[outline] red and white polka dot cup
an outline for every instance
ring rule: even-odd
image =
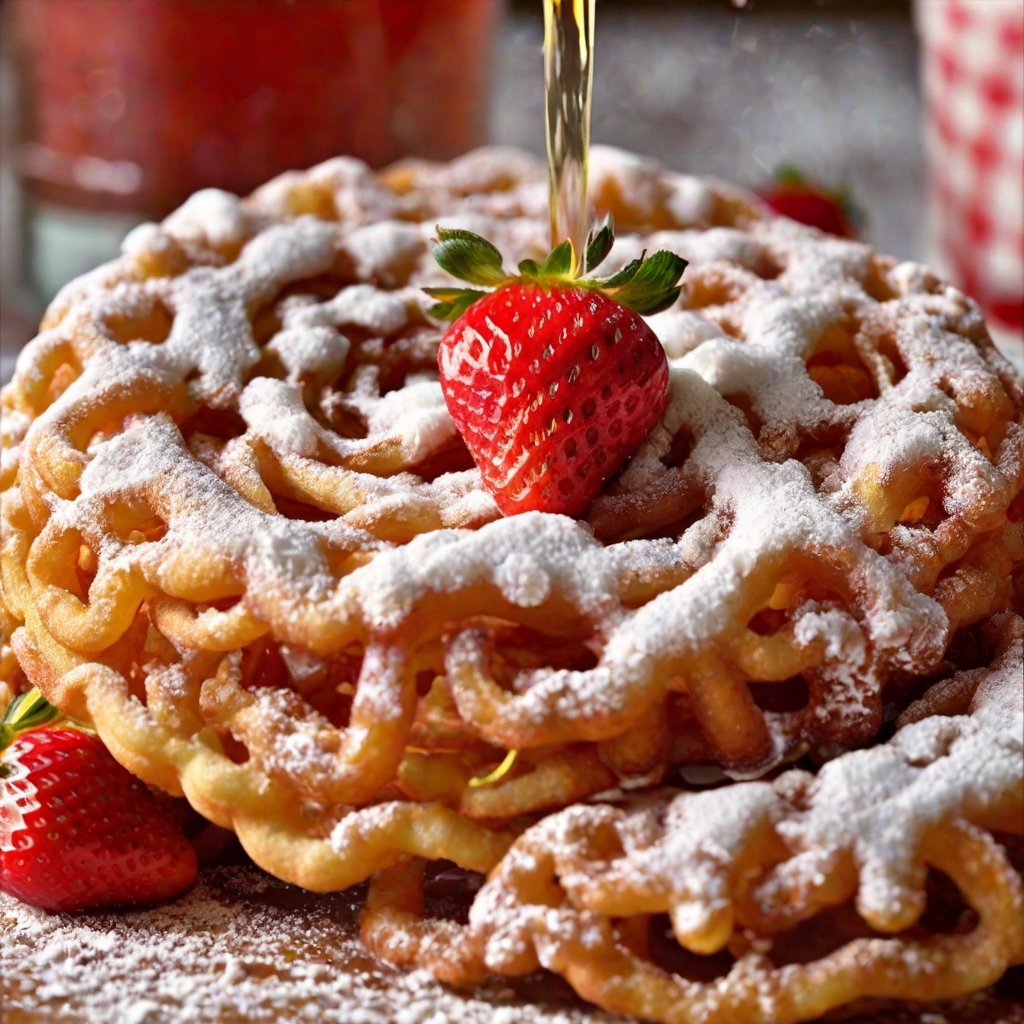
[[[916,18],[922,41],[922,75],[925,109],[925,137],[929,170],[929,261],[954,284],[981,303],[995,343],[1024,372],[1024,0],[916,0]]]

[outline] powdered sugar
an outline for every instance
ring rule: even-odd
[[[189,733],[148,744],[144,766],[177,782],[185,744],[203,765],[197,729],[249,747],[248,761],[215,763],[298,811],[291,842],[312,844],[349,882],[396,854],[389,837],[413,804],[390,802],[425,679],[452,696],[445,710],[482,750],[570,747],[603,764],[640,719],[685,707],[695,755],[747,778],[801,754],[867,743],[880,726],[886,683],[940,671],[953,630],[989,617],[1009,601],[1004,569],[980,611],[955,595],[988,592],[968,574],[1020,560],[1005,510],[1024,479],[1021,386],[988,346],[975,307],[919,269],[782,221],[764,220],[756,202],[628,155],[597,149],[593,189],[624,229],[610,266],[665,244],[691,260],[676,307],[652,317],[671,359],[670,400],[661,421],[581,522],[536,512],[503,520],[462,451],[433,373],[438,334],[418,286],[449,281],[430,261],[429,240],[438,221],[482,229],[513,259],[538,255],[546,233],[537,163],[484,150],[448,167],[414,163],[377,176],[355,161],[336,161],[276,180],[248,201],[206,192],[162,224],[133,232],[120,259],[61,294],[4,395],[6,475],[21,474],[4,513],[15,518],[29,502],[32,610],[17,640],[50,652],[48,633],[83,662],[100,656],[134,676],[109,735],[155,736],[162,703],[190,714]],[[529,873],[556,855],[563,884],[579,896],[615,873],[573,861],[576,841],[613,820],[630,865],[672,888],[674,928],[687,942],[727,936],[732,868],[757,830],[779,829],[793,855],[765,882],[764,899],[813,888],[847,854],[862,868],[862,912],[914,909],[915,835],[1007,783],[1012,751],[999,730],[1020,717],[1003,696],[970,718],[903,730],[892,744],[833,761],[820,773],[659,800],[669,819],[576,806],[543,825],[544,846],[515,849],[501,871]],[[525,909],[495,885],[472,915],[493,967],[559,965],[565,948],[600,951],[608,930],[595,907]],[[280,824],[249,820],[248,843],[281,873],[324,887],[313,858],[290,861]],[[301,976],[336,1019],[357,1019],[357,979]],[[799,681],[810,694],[805,708],[763,712],[751,694]],[[198,972],[207,988],[251,989],[242,955]],[[544,637],[515,673],[496,656],[501,631]],[[144,1022],[170,996],[153,983],[117,1009]],[[570,661],[545,663],[545,645],[566,644]],[[205,792],[197,769],[184,787],[199,803]],[[765,980],[764,968],[751,961],[735,971]],[[458,807],[461,774],[441,798]],[[229,821],[224,795],[209,813]],[[345,759],[364,742],[375,757]]]
[[[0,924],[7,951],[4,973],[5,1011],[30,1022],[67,1018],[86,1024],[117,1022],[196,1024],[227,1021],[268,1022],[328,1021],[337,1024],[496,1024],[597,1024],[619,1020],[597,1012],[524,1004],[498,985],[474,997],[459,995],[420,972],[402,973],[369,958],[358,943],[355,907],[349,895],[310,897],[248,867],[205,868],[195,889],[177,902],[150,910],[72,916],[33,910],[0,893]]]
[[[737,614],[750,597],[749,578],[761,579],[766,602],[795,562],[829,574],[837,559],[853,565],[831,584],[843,603],[790,608],[793,665],[816,676],[821,697],[805,714],[763,715],[767,744],[756,763],[733,771],[762,770],[800,747],[804,730],[832,729],[848,739],[877,724],[880,688],[895,667],[921,671],[937,661],[948,638],[944,615],[931,594],[937,572],[916,569],[926,538],[894,523],[914,494],[879,513],[870,488],[910,465],[944,467],[944,513],[976,529],[1005,496],[1019,467],[1022,433],[1012,424],[991,461],[961,433],[957,417],[973,391],[995,387],[987,356],[957,331],[966,311],[906,267],[885,284],[885,266],[864,246],[830,239],[786,221],[758,221],[757,205],[736,206],[748,220],[727,228],[701,222],[718,187],[668,174],[647,160],[597,148],[593,188],[641,228],[664,225],[673,201],[687,192],[693,216],[645,238],[627,233],[617,241],[610,265],[639,254],[641,247],[668,245],[692,261],[678,307],[654,317],[673,359],[671,401],[663,419],[616,480],[606,506],[644,518],[644,502],[679,479],[689,502],[677,515],[700,515],[673,543],[601,546],[583,525],[524,518],[486,525],[498,513],[473,470],[421,482],[407,472],[458,442],[426,360],[406,373],[403,387],[382,386],[396,334],[429,330],[418,290],[399,286],[437,278],[426,247],[435,218],[483,227],[522,252],[538,227],[524,212],[536,166],[484,151],[444,170],[413,166],[395,203],[432,212],[422,223],[393,219],[379,183],[363,166],[346,160],[280,179],[248,201],[204,192],[160,227],[142,230],[128,243],[125,260],[171,259],[175,245],[186,247],[194,264],[180,273],[106,287],[104,277],[58,304],[63,322],[34,358],[93,316],[104,326],[81,375],[28,429],[27,451],[54,435],[73,464],[99,463],[82,477],[83,494],[48,497],[60,521],[89,535],[105,572],[136,566],[150,585],[183,596],[174,566],[160,563],[183,537],[246,583],[246,613],[268,619],[279,638],[327,653],[469,593],[478,607],[541,623],[546,608],[571,606],[599,641],[600,663],[591,673],[524,673],[494,719],[522,732],[558,716],[576,722],[592,707],[623,727],[636,712],[635,695],[697,663],[710,644],[728,664],[735,643],[754,643]],[[200,438],[190,441],[230,488],[244,485],[248,501],[222,498],[214,476],[194,471],[170,425],[129,431],[130,449],[101,439],[82,454],[69,442],[81,409],[107,406],[140,387],[194,409],[197,403],[241,413],[247,430],[220,448]],[[897,340],[910,371],[874,398],[843,405],[828,399],[806,365],[822,344],[873,322],[900,325]],[[100,498],[130,487],[151,503],[158,478],[131,483],[138,461],[157,466],[192,512],[177,515],[167,538],[129,550],[89,524]],[[163,343],[117,343],[113,325],[129,315],[143,321],[157,301],[174,316]],[[633,574],[678,573],[671,588],[654,588],[639,608],[623,608],[617,574],[628,567]],[[275,494],[333,514],[365,534],[272,516]],[[329,567],[331,552],[348,545],[377,550],[413,541],[340,579]],[[819,480],[795,459],[809,440],[828,436],[839,450],[825,454]],[[349,221],[327,222],[304,213],[359,201],[381,203]],[[328,273],[361,277],[325,299],[300,283]],[[695,442],[680,476],[665,465],[675,438],[688,432]],[[500,207],[494,193],[465,199],[463,178],[509,189]],[[868,288],[907,295],[884,313]],[[895,547],[886,557],[876,552],[878,531],[891,531]],[[158,443],[176,447],[175,468],[151,448]],[[354,417],[365,431],[335,429],[334,417]],[[261,349],[255,331],[259,316],[273,325]],[[27,359],[19,378],[28,388],[35,363]],[[446,534],[445,526],[478,529],[478,534]],[[348,371],[347,391],[334,383]]]

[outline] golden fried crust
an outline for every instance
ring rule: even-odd
[[[448,283],[429,255],[435,223],[461,224],[489,236],[510,259],[539,258],[547,244],[543,169],[525,155],[483,149],[449,165],[408,163],[377,175],[352,159],[282,176],[244,200],[211,190],[125,240],[123,257],[64,288],[1,394],[3,700],[32,682],[67,713],[94,727],[125,766],[238,834],[254,861],[280,877],[318,891],[344,888],[380,870],[366,933],[374,948],[465,982],[495,969],[476,923],[452,968],[443,942],[415,918],[416,858],[515,875],[524,858],[542,866],[500,889],[523,919],[568,900],[567,932],[541,939],[530,923],[515,944],[524,965],[546,958],[590,999],[658,1020],[688,1020],[690,995],[644,960],[641,915],[672,913],[677,940],[700,955],[810,919],[825,905],[846,905],[863,879],[862,848],[821,836],[807,842],[826,859],[826,891],[768,887],[754,901],[720,880],[721,902],[707,908],[708,892],[667,893],[658,871],[615,912],[588,906],[576,884],[623,812],[575,802],[689,778],[756,779],[808,754],[818,764],[873,741],[886,722],[966,713],[975,678],[1001,677],[1024,581],[1024,385],[993,347],[975,304],[924,269],[773,217],[731,187],[672,173],[634,156],[596,149],[593,196],[617,219],[611,265],[666,247],[690,260],[678,304],[650,319],[670,358],[670,396],[661,421],[579,521],[537,513],[502,519],[446,413],[435,371],[439,328],[421,286]],[[1018,885],[987,830],[1017,825],[1018,783],[1002,779],[983,790],[996,818],[978,819],[957,787],[947,816],[914,838],[905,857],[907,904],[891,918],[859,897],[863,921],[885,933],[913,925],[926,863],[952,877],[983,921],[967,941],[924,940],[923,955],[957,993],[990,984],[1019,942],[986,893],[1009,899]],[[779,1019],[798,1020],[865,995],[917,996],[913,971],[885,967],[861,946],[818,969],[825,1002],[806,1002],[812,968],[777,973],[741,954],[733,1020],[754,1020],[758,985],[776,986]],[[792,773],[694,796],[710,813],[755,792],[767,801],[723,848],[723,871],[768,871],[806,854],[789,845]],[[548,810],[581,821],[576,881],[557,880],[543,821],[502,859],[514,838]],[[614,843],[596,861],[633,863]],[[877,758],[898,757],[906,726]]]

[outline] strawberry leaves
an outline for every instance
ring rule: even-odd
[[[429,308],[428,313],[437,320],[453,320],[458,318],[474,303],[489,293],[475,289],[468,289],[429,287],[422,289],[439,301]]]
[[[680,294],[679,280],[688,263],[674,253],[664,250],[647,259],[645,253],[608,278],[578,277],[579,261],[571,241],[567,239],[553,248],[541,264],[526,258],[518,264],[518,275],[505,274],[500,253],[491,242],[465,229],[445,229],[438,226],[434,256],[440,266],[453,276],[480,286],[498,288],[511,284],[528,282],[546,287],[565,286],[599,293],[643,315],[653,314],[671,306]],[[437,301],[427,312],[437,320],[455,320],[488,293],[473,288],[432,287],[423,289]],[[606,258],[614,243],[614,226],[609,218],[590,235],[584,259],[585,272],[589,274]]]
[[[18,733],[37,728],[52,721],[58,717],[59,713],[58,709],[49,703],[37,688],[33,689],[16,697],[8,706],[0,722],[0,751],[6,749]]]
[[[519,263],[518,268],[522,277],[531,281],[541,284],[555,280],[562,281],[567,281],[571,280],[576,262],[575,251],[571,241],[567,239],[551,250],[542,264],[538,265],[534,260],[526,259]]]
[[[592,232],[588,242],[585,260],[585,272],[590,273],[606,258],[612,247],[614,240],[614,228],[612,220],[609,216],[600,226]]]
[[[648,259],[643,256],[627,265],[623,270],[603,282],[602,291],[611,299],[634,310],[642,315],[648,315],[664,310],[673,304],[682,290],[677,283],[687,265],[686,261],[670,251],[663,250]]]
[[[444,229],[437,225],[437,242],[433,254],[438,264],[450,274],[458,279],[485,286],[499,286],[509,279],[502,267],[502,258],[500,252],[491,242],[472,232],[462,229]]]
[[[498,287],[512,279],[503,271],[501,253],[491,242],[472,232],[462,229],[447,229],[436,226],[437,242],[433,254],[438,264],[453,277],[483,286]],[[444,287],[430,287],[422,289],[438,301],[427,312],[437,320],[455,320],[475,302],[487,293],[481,290]]]
[[[542,278],[551,277],[567,277],[573,274],[576,264],[576,258],[572,242],[567,239],[554,248],[549,253],[540,268]]]

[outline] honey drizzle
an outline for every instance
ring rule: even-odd
[[[578,258],[573,273],[581,272],[590,219],[587,203],[587,172],[590,135],[595,11],[595,0],[544,0],[546,121],[550,190],[551,246],[570,238]]]

